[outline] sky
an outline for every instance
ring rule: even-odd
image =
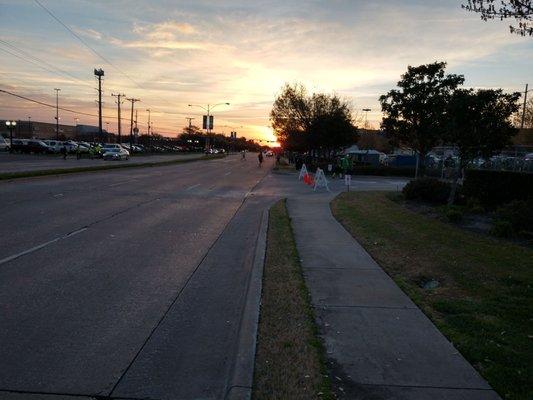
[[[104,68],[104,127],[116,133],[116,105],[111,93],[122,93],[142,100],[136,104],[140,133],[145,131],[150,108],[154,131],[174,137],[187,123],[186,117],[196,118],[191,123],[201,125],[202,108],[187,106],[226,103],[213,108],[215,131],[227,134],[233,130],[248,138],[274,140],[268,116],[273,102],[284,83],[302,82],[311,92],[336,93],[351,103],[356,120],[363,125],[364,118],[363,107],[372,109],[367,116],[369,126],[377,128],[381,119],[378,97],[393,88],[408,66],[440,61],[448,62],[448,72],[466,75],[465,87],[502,88],[508,91],[523,91],[526,83],[533,84],[533,39],[509,34],[508,21],[481,21],[478,15],[461,10],[461,0],[273,0],[269,1],[199,0],[188,1],[154,0],[0,0],[0,89],[55,105],[55,88],[60,88],[59,104],[78,113],[60,112],[61,123],[73,125],[78,117],[80,124],[97,125],[97,118],[77,113],[97,114],[94,68]],[[54,122],[55,109],[41,106],[0,93],[0,119],[27,119],[29,115],[34,121]],[[40,6],[39,2],[77,35],[81,40],[71,33]],[[129,116],[131,105],[124,103],[122,117]]]

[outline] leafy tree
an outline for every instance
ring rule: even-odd
[[[518,22],[518,26],[509,26],[511,33],[517,34],[523,36],[533,36],[533,28],[532,24],[533,18],[533,4],[531,0],[468,0],[467,4],[462,4],[463,9],[481,14],[481,19],[485,21],[492,19],[504,19],[513,18]]]
[[[309,95],[302,84],[286,84],[283,88],[281,94],[276,98],[270,115],[273,128],[278,140],[286,150],[297,151],[323,150],[330,151],[338,149],[354,143],[357,139],[357,130],[353,123],[350,106],[347,102],[341,99],[336,95],[320,94]]]
[[[199,127],[195,125],[191,125],[190,127],[188,126],[184,127],[182,133],[184,134],[195,135],[199,135],[203,134],[203,132]]]
[[[407,72],[403,74],[397,85],[400,89],[394,89],[379,98],[384,116],[382,123],[382,128],[391,139],[395,145],[405,145],[417,151],[419,158],[422,162],[429,151],[441,141],[444,136],[446,127],[446,106],[455,89],[465,81],[463,75],[445,74],[446,62],[436,62],[415,67],[409,66]]]
[[[510,144],[512,136],[516,134],[517,130],[511,122],[511,117],[519,108],[518,100],[521,93],[503,93],[502,89],[479,90],[467,89],[459,89],[454,92],[447,107],[448,121],[446,140],[448,144],[454,145],[458,151],[460,172],[464,173],[464,168],[477,157],[489,158],[497,151]],[[450,205],[454,201],[458,178],[457,174],[453,183],[449,201]]]

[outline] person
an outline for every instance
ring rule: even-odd
[[[64,143],[61,149],[61,154],[63,155],[63,159],[66,160],[67,156],[67,149],[65,144]]]
[[[80,144],[78,144],[76,150],[76,156],[78,160],[81,158],[81,151]]]
[[[259,152],[258,157],[259,165],[261,168],[263,160],[263,156],[262,152]]]
[[[242,158],[240,159],[245,160],[246,156],[246,150],[243,149],[241,152],[242,156]]]

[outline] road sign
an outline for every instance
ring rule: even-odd
[[[351,183],[351,175],[345,174],[344,178],[345,182],[345,186],[347,186],[349,192],[350,189]]]

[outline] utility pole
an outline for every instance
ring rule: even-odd
[[[56,91],[56,118],[55,116],[56,122],[56,140],[59,140],[59,116],[58,109],[59,111],[58,102],[58,97],[59,91],[62,89],[57,88],[53,89]]]
[[[104,70],[100,68],[99,70],[95,68],[94,71],[94,75],[97,77],[98,81],[98,110],[99,132],[99,140],[102,140],[103,136],[102,121],[102,88],[101,86],[102,82],[102,78],[104,75]]]
[[[191,134],[192,128],[192,122],[190,122],[196,118],[188,117],[187,117],[185,118],[189,121],[188,128],[189,129],[188,133]]]
[[[526,107],[528,88],[528,84],[526,84],[524,95],[523,109],[521,121],[521,129],[525,128],[524,127],[525,121]]]
[[[148,120],[147,131],[149,144],[150,152],[151,150],[151,136],[150,132],[151,122],[150,115],[151,111],[150,109],[146,109],[146,110],[148,113]]]
[[[134,107],[134,103],[140,101],[140,99],[132,98],[127,98],[128,101],[131,101],[131,110],[130,129],[130,151],[132,151],[133,145],[133,117]]]
[[[30,135],[34,134],[33,133],[33,131],[31,121],[31,116],[28,116],[28,127]]]
[[[113,97],[117,97],[116,103],[118,108],[118,127],[117,125],[118,131],[118,142],[120,145],[121,141],[121,105],[124,100],[121,99],[127,95],[123,94],[115,94],[111,93]]]

